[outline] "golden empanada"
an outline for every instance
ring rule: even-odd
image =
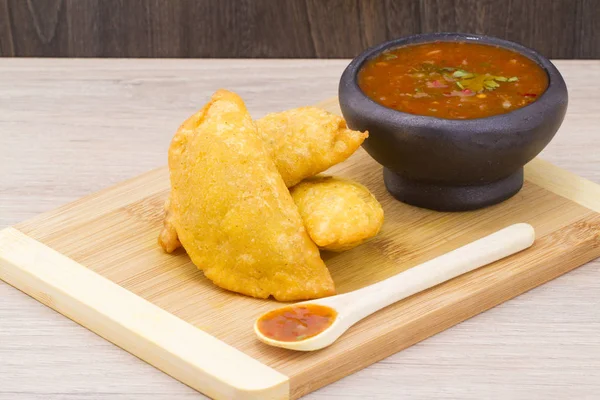
[[[172,188],[170,196],[170,222],[175,229],[183,246],[194,263],[218,286],[237,292],[260,298],[274,297],[278,300],[287,301],[316,298],[334,294],[334,284],[316,246],[309,238],[298,211],[283,180],[257,132],[254,124],[241,98],[232,92],[221,90],[214,94],[210,102],[200,111],[185,122],[176,133],[169,150],[169,164]]]
[[[336,177],[324,176],[316,176],[305,180],[291,189],[291,194],[303,220],[310,237],[321,249],[336,251],[344,251],[357,246],[378,233],[383,223],[384,217],[383,209],[379,203],[366,187],[356,182]]]
[[[272,113],[256,121],[259,135],[263,140],[287,186],[291,187],[306,178],[313,176],[346,159],[356,151],[368,136],[368,132],[355,131],[348,128],[344,119],[339,116],[315,107],[302,107],[282,112]]]

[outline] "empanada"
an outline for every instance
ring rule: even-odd
[[[263,140],[287,186],[291,187],[306,178],[313,176],[346,159],[356,151],[368,136],[368,132],[355,131],[348,128],[344,119],[339,116],[315,107],[302,107],[286,111],[269,114],[256,121],[259,135]]]
[[[316,298],[335,294],[334,284],[316,246],[310,239],[305,229],[297,208],[283,180],[257,132],[254,124],[241,98],[232,92],[219,90],[203,109],[183,123],[175,135],[169,150],[169,164],[172,190],[170,196],[170,222],[175,229],[183,246],[192,260],[214,283],[223,288],[255,297],[266,298],[272,295],[276,300],[287,301]]]
[[[378,233],[383,223],[384,213],[380,204],[367,188],[356,182],[336,177],[326,176],[317,176],[307,179],[289,190],[298,208],[310,237],[322,249],[336,251],[348,250],[357,246]]]

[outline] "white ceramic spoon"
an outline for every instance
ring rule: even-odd
[[[330,345],[342,335],[348,328],[369,315],[385,307],[424,290],[518,252],[531,246],[536,238],[532,225],[520,223],[510,226],[478,240],[377,283],[352,292],[320,299],[294,304],[312,304],[330,307],[337,312],[337,317],[331,325],[319,334],[300,341],[280,341],[264,336],[258,328],[258,319],[254,326],[255,333],[261,341],[273,346],[302,351],[311,351],[321,349]],[[281,308],[290,308],[289,304]]]

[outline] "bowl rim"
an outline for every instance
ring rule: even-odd
[[[481,125],[511,125],[516,121],[530,121],[532,115],[543,114],[545,110],[550,109],[552,105],[568,101],[568,95],[563,77],[551,61],[533,49],[511,41],[487,35],[456,32],[438,32],[417,34],[390,40],[368,48],[355,57],[345,69],[340,80],[340,101],[342,94],[342,86],[351,91],[345,93],[350,96],[356,96],[353,103],[360,98],[360,107],[370,115],[377,115],[379,119],[396,120],[401,119],[413,126],[419,127],[442,128],[450,124],[457,128],[463,127],[467,130],[472,131]],[[514,51],[532,60],[545,71],[548,77],[548,87],[535,101],[525,106],[506,113],[479,118],[465,119],[451,119],[407,113],[384,106],[373,100],[362,91],[358,84],[358,75],[365,62],[392,48],[435,42],[447,41],[470,42],[497,46]]]

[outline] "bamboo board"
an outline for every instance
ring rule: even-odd
[[[600,256],[600,186],[537,159],[526,166],[526,182],[522,191],[504,203],[482,210],[463,213],[441,213],[412,207],[394,200],[384,189],[380,166],[361,150],[329,172],[355,179],[368,187],[382,203],[387,218],[379,237],[353,250],[341,254],[323,253],[340,293],[351,291],[388,277],[515,222],[528,222],[534,226],[538,237],[533,247],[519,254],[453,280],[384,309],[351,328],[335,345],[315,353],[299,353],[265,346],[252,336],[252,323],[258,315],[278,305],[273,301],[252,299],[221,290],[204,278],[183,252],[165,255],[155,242],[162,223],[162,206],[169,189],[167,168],[155,170],[0,232],[0,278],[179,380],[212,397],[226,399],[294,399],[352,373]],[[319,105],[339,113],[336,99]]]

